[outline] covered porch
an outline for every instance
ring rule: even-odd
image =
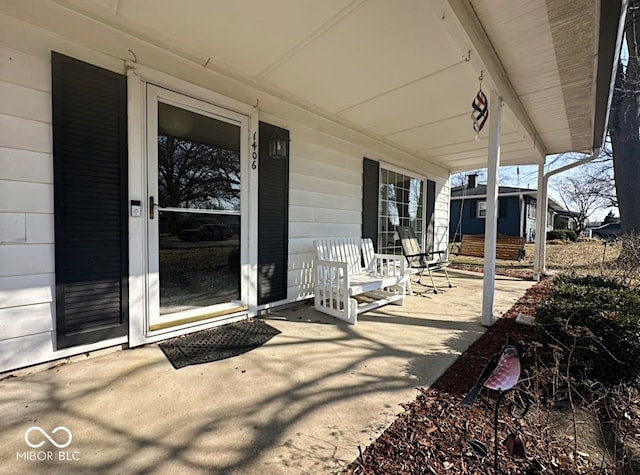
[[[454,277],[457,287],[436,296],[429,292],[408,298],[405,307],[388,306],[364,315],[355,327],[318,313],[309,305],[265,314],[264,320],[283,332],[261,347],[238,357],[175,370],[155,344],[127,351],[112,352],[92,358],[76,357],[74,362],[30,374],[15,372],[19,376],[0,381],[0,412],[3,416],[0,463],[7,473],[65,473],[248,474],[325,474],[337,472],[358,457],[358,446],[363,448],[384,431],[402,409],[400,405],[416,398],[416,388],[431,385],[461,353],[483,334],[485,328],[478,323],[483,281],[478,274],[455,271]],[[49,430],[61,425],[73,432],[73,442],[63,450],[73,458],[65,463],[57,460],[26,461],[15,456],[28,450],[23,439],[30,422]],[[496,283],[495,309],[499,315],[510,308],[532,283],[498,276]]]
[[[264,311],[307,300],[314,295],[314,240],[368,237],[388,251],[398,226],[413,226],[425,251],[447,250],[451,172],[488,167],[484,289],[476,315],[488,327],[495,316],[495,235],[498,171],[500,165],[537,164],[543,171],[546,155],[570,151],[592,153],[602,145],[627,1],[463,0],[329,0],[220,1],[120,0],[0,1],[0,96],[0,181],[0,372],[119,345],[133,347],[259,315]],[[474,97],[487,120],[483,129],[471,119]]]

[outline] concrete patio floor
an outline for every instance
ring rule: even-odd
[[[457,287],[436,295],[430,292],[410,297],[404,307],[390,305],[361,316],[355,327],[318,313],[309,305],[264,315],[266,322],[283,332],[258,349],[231,359],[175,370],[156,345],[111,353],[0,381],[0,472],[10,474],[71,473],[114,474],[318,474],[338,472],[358,456],[358,446],[364,448],[382,432],[402,410],[401,404],[415,399],[416,388],[432,384],[485,330],[479,323],[482,293],[481,276],[457,271],[452,275]],[[495,313],[500,316],[534,283],[498,277],[496,284]],[[37,430],[30,433],[31,443],[45,442],[40,448],[31,449],[25,442],[25,432],[34,425],[49,433],[59,425],[68,428],[74,437],[68,447],[58,449]],[[60,430],[51,439],[61,443],[69,438]],[[52,460],[29,460],[31,450],[38,457]]]

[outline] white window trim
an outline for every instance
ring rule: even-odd
[[[476,217],[478,218],[485,219],[486,217],[486,212],[487,210],[486,205],[486,201],[479,200],[476,204],[477,208],[476,209]],[[483,210],[481,205],[485,205]],[[483,215],[481,211],[485,213]]]
[[[427,180],[430,179],[435,180],[425,175],[409,169],[400,167],[383,161],[379,161],[379,172],[383,169],[408,176],[422,181],[423,197],[421,222],[422,222],[420,233],[423,238],[426,234],[427,229],[426,217],[426,198]],[[380,210],[378,210],[378,227],[380,221]],[[380,233],[380,229],[378,228],[378,234]],[[379,177],[379,184],[381,183]],[[424,243],[420,244],[424,246]]]

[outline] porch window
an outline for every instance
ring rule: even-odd
[[[533,219],[537,218],[536,217],[536,204],[531,202],[530,202],[528,206],[528,210],[527,214],[528,218]]]
[[[410,226],[414,230],[419,242],[423,242],[424,228],[425,184],[424,179],[412,175],[407,172],[380,167],[378,230],[378,252],[393,254],[402,254],[402,249],[396,232],[397,226]]]
[[[552,211],[548,211],[547,214],[547,228],[552,229],[554,228],[554,214]]]

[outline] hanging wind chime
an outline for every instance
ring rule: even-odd
[[[483,70],[479,77],[479,90],[472,102],[473,111],[471,115],[473,123],[473,128],[476,133],[475,138],[477,141],[479,138],[479,134],[485,124],[489,114],[488,103],[488,99],[482,90]]]

